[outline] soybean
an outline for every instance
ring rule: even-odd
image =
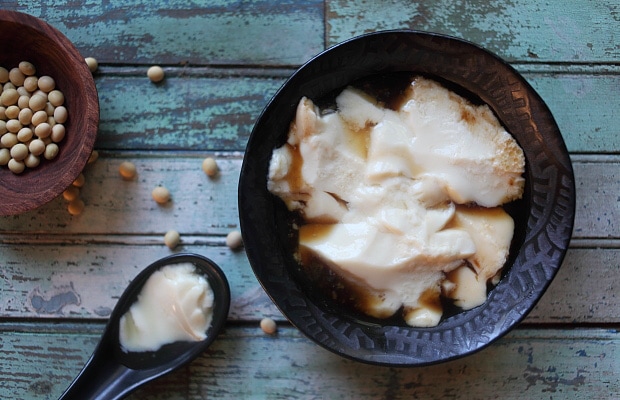
[[[66,122],[68,116],[67,109],[63,106],[58,106],[60,107],[56,107],[53,113],[54,118],[56,122],[61,124]]]
[[[52,129],[49,123],[45,122],[43,122],[36,126],[34,131],[35,135],[41,139],[43,139],[49,137],[51,133]]]
[[[46,144],[40,139],[36,139],[31,142],[30,141],[29,149],[31,153],[32,154],[37,156],[43,154],[45,150],[46,146]]]
[[[16,89],[10,89],[12,88],[7,89],[5,88],[0,96],[0,103],[5,106],[8,106],[16,104],[19,97],[20,96]]]
[[[19,143],[19,140],[16,133],[5,133],[0,139],[0,144],[4,147],[8,149]]]
[[[234,250],[240,248],[243,244],[242,240],[242,236],[240,231],[235,230],[230,232],[229,232],[226,238],[226,244],[229,248]]]
[[[50,160],[54,159],[58,154],[59,150],[59,149],[58,145],[54,143],[49,143],[51,144],[46,145],[45,150],[43,154],[45,159]]]
[[[159,204],[163,204],[167,203],[170,199],[170,193],[168,189],[162,186],[157,186],[159,187],[154,188],[152,192],[152,199]]]
[[[87,164],[91,164],[95,162],[98,159],[99,155],[98,151],[97,150],[93,150],[91,153],[87,162]]]
[[[51,92],[55,87],[55,81],[52,77],[48,76],[41,76],[38,80],[38,88],[47,93]]]
[[[9,80],[9,72],[6,68],[2,67],[0,67],[0,83],[4,84],[5,83]]]
[[[19,115],[20,109],[17,105],[11,105],[5,109],[5,116],[9,119],[17,119]]]
[[[29,104],[29,108],[34,112],[41,110],[44,110],[47,102],[47,97],[40,94],[34,94],[30,99]]]
[[[50,136],[52,140],[54,143],[58,143],[62,141],[64,139],[66,131],[64,125],[60,124],[55,124],[52,128],[51,136]]]
[[[75,200],[70,201],[67,208],[69,213],[74,216],[81,214],[84,209],[85,205],[83,201],[79,198],[73,199]]]
[[[19,174],[23,172],[25,168],[25,164],[21,161],[16,160],[12,158],[11,158],[8,163],[8,168],[9,166],[10,171],[16,174]]]
[[[37,126],[42,123],[47,121],[48,116],[45,110],[40,110],[38,111],[37,111],[32,115],[31,122],[34,126]]]
[[[24,161],[26,167],[30,168],[34,168],[38,166],[40,163],[40,158],[30,153],[26,158]]]
[[[22,108],[20,112],[19,111],[18,119],[23,125],[27,125],[31,124],[33,115],[32,110],[28,108]]]
[[[180,235],[178,231],[174,230],[170,230],[165,234],[164,238],[164,242],[169,249],[173,249],[177,247],[180,242]]]
[[[66,189],[63,193],[63,198],[68,201],[72,201],[78,198],[80,193],[80,189],[78,187],[74,186],[70,186],[70,187]]]
[[[9,149],[5,148],[1,148],[0,151],[0,165],[7,165],[9,161],[11,158]]]
[[[98,68],[98,61],[93,57],[87,57],[86,56],[85,61],[88,66],[88,67],[91,72],[92,73],[96,72]]]
[[[210,157],[208,157],[203,160],[202,164],[202,168],[206,175],[210,177],[214,176],[218,173],[219,169],[217,164],[215,160]]]
[[[36,70],[35,66],[31,63],[27,61],[23,61],[19,63],[18,67],[21,72],[26,76],[31,76],[35,74]]]
[[[35,76],[28,76],[24,81],[23,87],[29,92],[33,92],[37,90],[38,88],[38,78]]]
[[[48,100],[51,105],[55,107],[61,106],[64,102],[64,97],[63,93],[58,90],[52,90],[48,95]]]
[[[24,73],[18,68],[14,68],[9,71],[9,79],[16,87],[21,86],[22,86],[26,77]]]
[[[261,328],[266,334],[273,335],[277,332],[277,325],[275,321],[273,319],[269,318],[263,318],[260,322],[260,326]]]
[[[10,148],[10,154],[13,159],[17,161],[21,161],[23,160],[28,156],[29,152],[28,148],[25,144],[21,143],[19,143]]]
[[[85,182],[85,176],[82,174],[84,173],[80,173],[76,179],[72,182],[72,186],[74,186],[80,188],[84,186]]]
[[[33,136],[33,132],[31,128],[27,127],[23,127],[23,128],[19,130],[17,134],[17,138],[19,142],[25,143],[31,140]]]
[[[147,71],[147,75],[150,80],[155,83],[159,82],[163,80],[165,76],[165,74],[163,70],[160,66],[151,66]]]
[[[137,173],[136,167],[135,164],[129,161],[123,161],[119,166],[119,173],[124,180],[130,180],[134,179]]]

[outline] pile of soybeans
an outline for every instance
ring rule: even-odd
[[[37,76],[35,67],[31,62],[23,61],[16,67],[9,69],[0,66],[0,166],[7,166],[14,174],[20,174],[27,168],[34,168],[38,166],[43,158],[49,160],[55,158],[59,151],[58,145],[65,137],[65,123],[68,117],[68,112],[64,105],[64,94],[56,88],[55,80],[49,76]]]

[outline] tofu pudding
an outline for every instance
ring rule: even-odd
[[[201,341],[205,339],[213,317],[214,293],[206,278],[196,272],[196,267],[190,263],[180,263],[165,266],[151,275],[146,282],[139,295],[138,299],[120,319],[119,338],[122,348],[126,352],[134,352],[155,351],[164,345],[178,341]]]
[[[418,77],[410,81],[393,102],[382,101],[356,87],[347,87],[336,98],[334,107],[322,110],[309,98],[301,98],[285,145],[273,151],[269,169],[268,190],[284,201],[288,209],[299,214],[303,221],[298,230],[298,260],[307,271],[319,266],[327,269],[345,285],[347,294],[333,291],[364,313],[377,318],[389,318],[401,309],[405,322],[410,326],[425,327],[438,325],[443,313],[442,298],[468,310],[485,302],[488,284],[496,283],[507,259],[514,230],[514,221],[501,206],[521,197],[523,192],[525,163],[523,151],[486,105],[476,105],[432,80]]]

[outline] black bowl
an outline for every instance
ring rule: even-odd
[[[240,222],[246,251],[254,272],[264,289],[290,322],[316,343],[335,353],[351,359],[374,364],[398,366],[420,366],[451,360],[482,349],[506,333],[523,319],[544,293],[562,263],[572,234],[575,208],[574,176],[569,156],[560,132],[547,106],[527,82],[506,62],[475,44],[443,35],[404,30],[372,33],[351,39],[324,51],[297,70],[278,91],[258,119],[249,139],[242,167],[239,188]],[[490,292],[484,304],[471,310],[446,312],[438,326],[430,328],[413,328],[398,319],[380,320],[367,317],[336,303],[315,290],[301,271],[293,256],[296,244],[291,239],[291,216],[282,201],[267,191],[268,166],[273,149],[284,143],[299,100],[303,95],[314,100],[327,97],[359,79],[385,74],[412,73],[436,79],[474,102],[487,104],[524,150],[526,161],[524,198],[509,205],[508,210],[515,221],[515,233],[509,258],[500,281]]]

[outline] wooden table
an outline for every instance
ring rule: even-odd
[[[85,56],[95,56],[101,65],[95,77],[100,99],[99,160],[85,169],[86,184],[80,193],[87,206],[81,216],[70,216],[61,197],[37,210],[15,217],[0,218],[0,399],[56,399],[82,367],[96,345],[111,309],[129,281],[149,263],[172,252],[163,243],[164,232],[174,228],[182,234],[182,244],[173,252],[194,252],[210,257],[225,270],[232,288],[232,306],[226,329],[207,352],[190,365],[133,394],[134,399],[262,398],[337,399],[451,398],[608,399],[620,394],[620,129],[620,1],[481,1],[468,5],[450,0],[394,1],[201,1],[175,0],[23,2],[1,0],[0,8],[22,11],[44,19],[66,34]],[[265,104],[296,67],[327,47],[358,34],[390,28],[411,28],[450,34],[476,42],[503,57],[525,76],[551,108],[571,153],[577,184],[577,214],[571,247],[559,274],[536,308],[518,328],[487,349],[463,359],[426,368],[384,368],[348,361],[320,348],[289,325],[259,286],[243,251],[234,252],[225,246],[225,234],[238,228],[237,181],[246,142],[254,122]],[[170,188],[173,202],[163,207],[154,203],[149,192],[158,184]],[[138,165],[138,179],[124,182],[118,175],[119,163],[128,159]],[[200,168],[204,157],[214,156],[222,169],[218,179],[208,179]],[[146,79],[146,69],[155,63],[164,66],[167,79],[157,86]],[[264,316],[278,320],[278,335],[265,335],[258,326]]]

